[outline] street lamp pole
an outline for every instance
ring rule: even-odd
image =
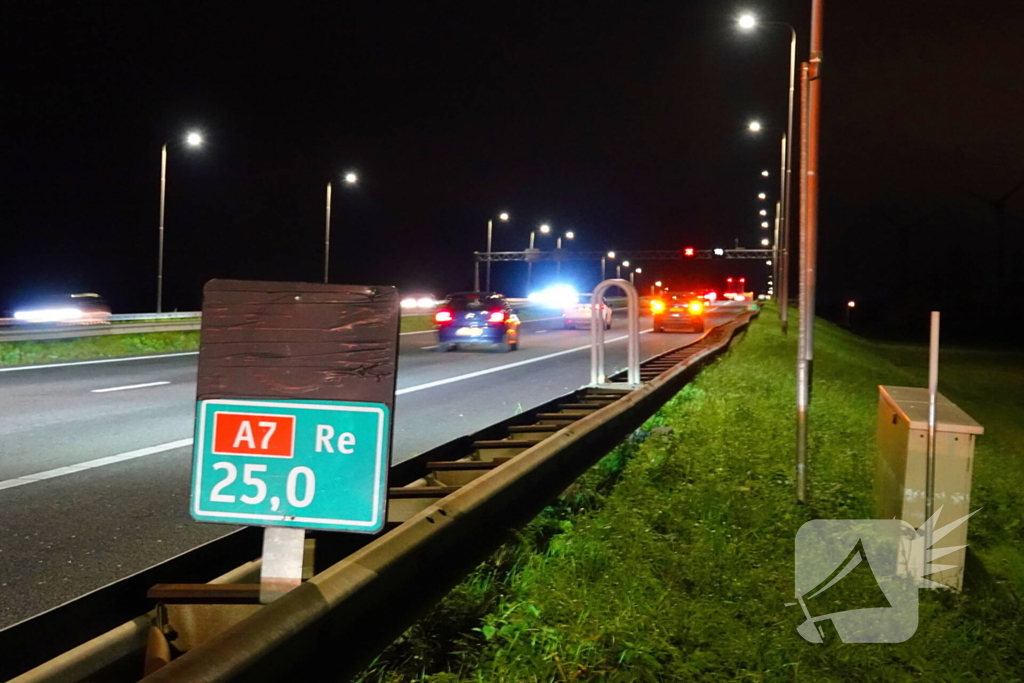
[[[329,281],[329,257],[331,208],[332,202],[332,183],[328,181],[326,191],[326,212],[325,235],[324,266],[324,282],[326,285]]]
[[[815,298],[818,192],[818,172],[820,120],[822,45],[822,0],[812,0],[810,59],[801,65],[801,157],[800,288],[799,330],[797,372],[797,496],[799,501],[806,502],[808,473],[807,456],[808,416],[813,375],[813,330]]]
[[[162,145],[161,156],[160,187],[158,242],[158,259],[157,290],[156,313],[162,313],[164,257],[165,209],[166,197],[166,178],[168,143],[166,142]],[[198,147],[202,145],[203,141],[202,135],[195,131],[187,133],[185,140],[186,144],[191,147]]]
[[[781,245],[778,249],[778,254],[781,260],[779,268],[779,277],[775,284],[781,285],[782,302],[781,307],[781,320],[782,330],[784,334],[788,333],[788,315],[789,253],[792,182],[792,151],[794,108],[794,99],[796,64],[796,47],[797,37],[795,28],[786,23],[791,32],[787,130],[784,140],[784,159],[785,171],[783,183]]]
[[[162,310],[163,280],[164,240],[165,191],[166,187],[167,143],[163,143],[161,155],[160,192],[159,213],[159,221],[157,293],[156,312],[161,314]]]

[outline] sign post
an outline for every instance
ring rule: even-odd
[[[377,534],[385,523],[400,310],[397,290],[387,287],[212,280],[205,288],[199,364],[191,504],[191,514],[197,521],[265,526],[260,602],[269,602],[301,583],[305,528]]]

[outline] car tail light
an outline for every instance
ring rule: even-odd
[[[452,312],[448,310],[441,310],[436,313],[434,318],[436,323],[444,323],[451,322],[453,318]]]
[[[653,300],[650,305],[652,313],[661,313],[665,311],[666,305],[664,301],[658,300]]]
[[[492,311],[488,319],[488,323],[501,323],[505,321],[505,312],[499,310],[497,311]]]
[[[699,301],[694,301],[690,302],[688,307],[690,312],[693,314],[698,314],[702,312],[705,306]]]

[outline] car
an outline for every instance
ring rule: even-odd
[[[402,309],[411,312],[418,309],[420,311],[428,311],[435,308],[438,302],[432,293],[410,293],[408,294],[403,294],[400,303]]]
[[[13,317],[17,322],[30,323],[95,324],[108,324],[111,313],[110,308],[102,297],[94,293],[80,293],[76,294],[48,296],[35,301],[30,305],[22,307],[15,311]]]
[[[502,294],[490,292],[465,292],[451,294],[440,304],[434,318],[438,336],[437,350],[441,352],[453,351],[462,346],[493,345],[501,353],[518,350],[520,321],[509,301]]]
[[[705,330],[705,319],[708,308],[707,300],[696,292],[665,292],[659,297],[652,300],[650,304],[654,330],[658,332],[674,331],[699,333]]]
[[[592,314],[591,308],[592,300],[592,294],[577,294],[574,301],[563,309],[562,317],[566,329],[576,329],[581,326],[590,327]],[[598,304],[598,318],[602,320],[605,329],[610,329],[612,324],[612,309],[604,297]]]

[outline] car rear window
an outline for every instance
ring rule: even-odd
[[[503,306],[503,300],[499,297],[482,297],[461,296],[451,298],[448,303],[449,308],[454,311],[466,311],[489,310]]]

